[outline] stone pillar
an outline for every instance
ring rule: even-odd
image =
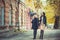
[[[16,1],[16,12],[15,17],[16,21],[16,25],[18,29],[19,30],[20,30],[19,25],[19,1]]]
[[[21,28],[21,9],[22,5],[20,3],[19,5],[19,25]]]
[[[6,0],[5,3],[5,25],[8,30],[9,28],[9,1]]]
[[[16,24],[15,15],[16,11],[15,0],[11,0],[12,6],[12,22],[14,30],[15,28],[15,22]]]

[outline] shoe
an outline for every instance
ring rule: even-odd
[[[38,38],[41,39],[43,39],[43,37]]]
[[[36,38],[33,38],[33,40],[36,40]]]
[[[35,39],[37,38],[32,38]]]

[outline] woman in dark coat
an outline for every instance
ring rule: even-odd
[[[35,31],[33,32],[34,38],[32,39],[36,39],[37,29],[38,29],[39,21],[36,14],[35,16],[34,14],[34,19],[32,21],[32,29]]]
[[[42,21],[43,25],[44,23],[46,27],[46,17],[44,11],[40,18],[40,24]]]
[[[47,22],[46,21],[46,17],[44,11],[40,18],[40,24],[41,30],[40,35],[40,39],[43,39],[44,30],[44,26],[45,27]]]

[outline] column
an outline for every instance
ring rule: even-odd
[[[9,28],[9,1],[6,0],[5,3],[5,25],[8,30]]]
[[[16,27],[15,28],[16,23],[15,17],[16,11],[15,0],[11,0],[12,8],[12,23],[14,30]]]
[[[21,28],[21,9],[22,5],[20,3],[19,5],[19,25]]]

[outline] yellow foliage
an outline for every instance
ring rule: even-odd
[[[25,2],[26,6],[32,9],[33,10],[35,10],[34,3],[33,5],[33,0],[26,0]]]
[[[53,4],[53,5],[48,4],[46,7],[42,7],[45,10],[46,16],[47,17],[47,21],[48,23],[54,23],[55,19],[54,17],[55,16],[55,10],[57,8],[57,6]],[[33,0],[25,0],[25,3],[27,6],[30,7],[32,10],[35,10],[35,7],[34,6],[36,6],[36,4],[34,5]],[[39,5],[42,6],[42,5]],[[40,3],[41,4],[41,3]]]
[[[54,9],[55,11],[54,6],[49,5],[44,8],[44,9],[46,13],[47,21],[49,23],[54,23],[55,21],[55,17],[54,19],[55,14]]]

